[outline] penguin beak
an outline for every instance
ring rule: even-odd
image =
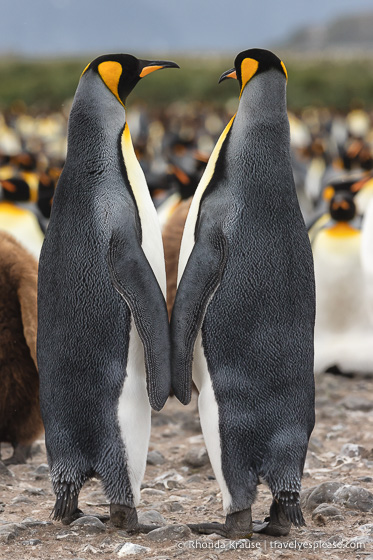
[[[229,78],[237,79],[237,74],[235,68],[233,68],[231,69],[226,71],[221,75],[218,83],[220,83],[226,79]]]
[[[141,70],[139,75],[140,79],[152,72],[160,69],[169,68],[180,68],[179,65],[171,61],[152,61],[142,60],[141,62],[140,60],[141,66]]]

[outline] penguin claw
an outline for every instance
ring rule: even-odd
[[[291,526],[291,522],[287,519],[284,513],[281,505],[275,500],[273,500],[270,510],[270,516],[265,518],[264,522],[258,521],[253,521],[253,532],[273,536],[286,536],[289,534]]]

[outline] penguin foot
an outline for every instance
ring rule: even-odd
[[[13,455],[9,458],[3,461],[4,464],[7,465],[26,464],[27,460],[31,455],[31,445],[24,445],[16,443],[17,444],[13,444]]]
[[[61,521],[63,525],[70,525],[72,522],[85,515],[78,507],[77,509],[68,515],[62,518]]]
[[[215,533],[223,536],[227,538],[236,539],[251,538],[253,532],[252,523],[251,508],[227,515],[224,524],[215,522],[210,523],[192,524],[188,524],[188,526],[193,532],[203,534],[211,534]]]
[[[291,522],[287,518],[284,512],[283,508],[281,504],[275,500],[273,500],[270,510],[270,517],[265,518],[264,522],[256,521],[253,522],[253,532],[258,533],[274,536],[285,536],[289,534],[291,526]]]
[[[120,528],[124,530],[129,533],[148,533],[153,530],[160,527],[156,525],[147,525],[139,523],[138,524],[138,520],[136,508],[127,506],[120,504],[110,504],[110,521],[115,527]]]

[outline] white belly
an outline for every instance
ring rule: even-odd
[[[143,346],[132,319],[130,334],[127,367],[127,373],[119,400],[118,409],[118,419],[122,438],[125,446],[128,472],[134,498],[134,505],[138,505],[140,498],[140,486],[144,476],[150,435],[151,421],[151,409],[147,393]]]
[[[229,509],[232,501],[222,470],[221,450],[219,426],[219,412],[207,364],[202,345],[202,335],[200,331],[195,344],[193,367],[193,380],[199,391],[198,405],[201,425],[206,446],[214,473],[222,494],[223,504],[223,508],[226,513]]]

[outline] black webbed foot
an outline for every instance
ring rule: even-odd
[[[212,534],[214,533],[219,534],[227,538],[236,539],[251,538],[253,532],[252,525],[251,508],[239,512],[235,512],[226,516],[225,524],[219,523],[214,523],[188,524],[189,527],[193,532],[203,534]]]

